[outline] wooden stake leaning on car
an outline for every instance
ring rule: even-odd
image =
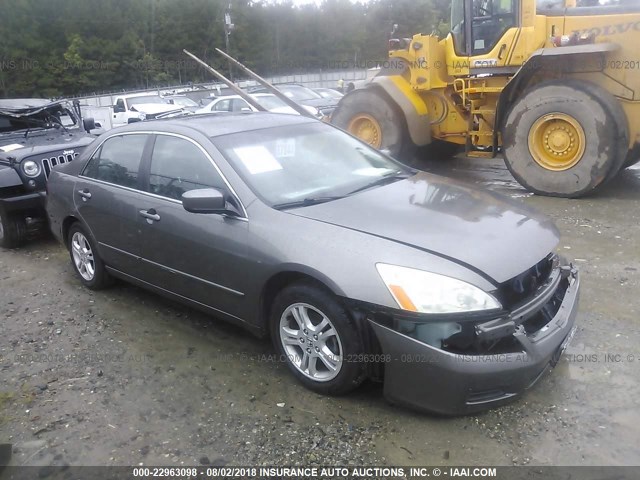
[[[317,120],[318,118],[310,112],[278,90],[276,87],[232,57],[222,50],[216,47],[216,51],[227,59],[244,73],[258,82],[270,92],[280,99],[286,104],[301,115],[312,118]]]
[[[224,83],[236,93],[240,96],[248,103],[259,111],[266,111],[268,110],[258,103],[254,98],[249,95],[228,79],[221,73],[216,70],[200,59],[196,56],[185,49],[183,49],[183,52],[192,58],[215,76]]]

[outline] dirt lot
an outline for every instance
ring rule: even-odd
[[[122,283],[109,290],[95,293],[81,287],[74,277],[67,252],[49,237],[31,242],[25,249],[0,252],[0,443],[13,443],[13,465],[138,465],[252,464],[525,465],[637,465],[640,461],[640,414],[637,407],[640,389],[640,169],[625,171],[596,197],[574,200],[533,197],[518,187],[499,161],[461,160],[429,167],[517,197],[553,216],[563,235],[559,250],[581,267],[583,286],[577,333],[559,366],[522,399],[509,406],[480,415],[449,419],[415,413],[386,404],[379,385],[369,384],[347,397],[327,398],[311,393],[295,382],[284,365],[268,361],[271,345],[217,320]]]

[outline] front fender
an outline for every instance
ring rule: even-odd
[[[0,166],[0,188],[7,188],[11,187],[22,186],[23,184],[22,180],[18,174],[13,168],[6,166]]]
[[[431,132],[429,112],[427,106],[421,96],[412,89],[410,84],[402,75],[380,76],[375,77],[367,88],[381,88],[399,108],[403,113],[412,142],[416,145],[421,146],[431,143]]]

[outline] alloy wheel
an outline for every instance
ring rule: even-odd
[[[304,375],[312,380],[320,382],[327,382],[336,377],[340,371],[343,361],[343,348],[338,332],[328,317],[319,310],[311,305],[303,303],[295,303],[286,308],[280,319],[279,334],[284,351],[292,365]]]
[[[93,280],[96,271],[94,255],[88,240],[81,232],[75,232],[72,237],[71,246],[74,263],[78,272],[84,280],[89,281]]]

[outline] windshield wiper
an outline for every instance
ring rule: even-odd
[[[407,172],[399,171],[391,174],[385,175],[381,177],[370,183],[351,191],[348,195],[350,195],[372,188],[376,186],[380,186],[388,183],[392,183],[395,181],[409,178],[414,174]]]
[[[324,203],[340,199],[345,197],[343,196],[322,196],[318,197],[310,197],[300,200],[282,203],[273,205],[273,208],[277,210],[286,210],[284,209],[303,207]]]

